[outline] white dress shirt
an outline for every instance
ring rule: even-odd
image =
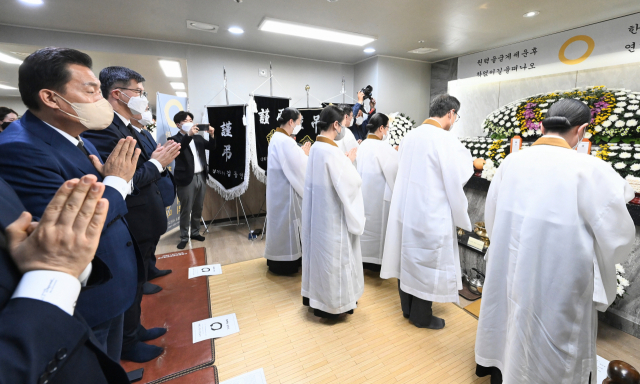
[[[157,168],[160,174],[164,171],[164,170],[162,166],[158,160],[154,159],[150,159],[149,162],[153,163]],[[114,111],[114,112],[121,120],[125,125],[126,126],[130,125],[130,120],[127,119],[121,115]],[[131,125],[138,133],[142,134],[141,129],[131,124]],[[139,144],[142,149],[142,145],[140,142]]]
[[[204,169],[199,157],[195,143],[192,136],[192,140],[190,142],[189,146],[192,152],[194,159],[194,175],[199,173],[203,171]],[[189,135],[188,134],[181,130],[180,132],[185,135]]]

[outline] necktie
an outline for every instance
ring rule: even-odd
[[[138,143],[137,145],[140,147],[142,154],[143,154],[147,157],[150,157],[142,144],[137,132],[134,127],[130,124],[126,126],[129,130],[132,136]]]
[[[84,146],[84,145],[83,141],[79,141],[77,145],[77,146],[85,155],[85,156],[89,157],[89,153],[88,152]]]

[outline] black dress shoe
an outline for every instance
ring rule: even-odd
[[[177,245],[178,250],[179,249],[184,249],[186,246],[188,242],[189,241],[183,240]]]
[[[197,235],[193,236],[190,236],[191,239],[199,241],[204,241],[205,239],[205,237],[201,235]]]
[[[145,295],[149,295],[154,294],[160,292],[163,288],[157,285],[147,282],[143,284],[143,294]]]
[[[141,325],[139,325],[138,330],[138,336],[139,340],[143,342],[155,339],[163,335],[167,332],[167,328],[161,328],[159,327],[147,329],[145,328]]]
[[[149,275],[148,280],[149,281],[159,277],[161,277],[169,274],[173,272],[172,271],[171,269],[166,269],[168,270],[157,270],[157,272],[154,271],[154,273]]]
[[[141,342],[137,342],[133,347],[126,351],[122,351],[121,355],[121,359],[124,360],[131,361],[139,363],[143,363],[154,359],[161,355],[164,350],[163,348],[152,345],[149,345]]]

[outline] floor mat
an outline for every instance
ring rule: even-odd
[[[215,360],[214,340],[206,341],[194,344],[192,340],[192,323],[211,317],[208,277],[188,278],[188,268],[207,264],[205,247],[157,255],[157,268],[162,269],[172,269],[172,273],[151,281],[164,289],[158,293],[143,296],[141,322],[147,329],[155,327],[165,327],[169,330],[160,338],[147,342],[165,349],[162,355],[156,359],[143,364],[121,361],[122,365],[127,372],[144,367],[144,375],[140,383],[160,383],[192,371],[212,366]]]

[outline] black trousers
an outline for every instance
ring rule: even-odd
[[[137,243],[142,255],[144,265],[145,277],[144,281],[138,283],[134,301],[131,307],[124,313],[123,338],[122,351],[126,352],[135,346],[135,344],[139,341],[138,334],[138,330],[141,325],[140,319],[141,313],[141,303],[143,295],[143,284],[147,281],[148,275],[148,271],[151,258],[154,256],[159,238],[144,242]]]
[[[430,324],[432,316],[432,302],[430,301],[423,300],[402,291],[400,287],[400,280],[398,280],[398,289],[400,297],[403,316],[411,321],[416,327],[425,327]]]
[[[270,271],[275,274],[280,275],[290,275],[298,273],[298,271],[302,264],[302,258],[291,261],[281,261],[267,260],[267,265]]]

